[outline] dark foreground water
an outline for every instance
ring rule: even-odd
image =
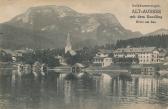
[[[0,76],[0,109],[168,109],[168,79],[158,79],[147,77],[149,78],[139,77],[134,77],[131,82],[123,79],[115,78],[117,79],[111,79],[111,77],[105,74],[100,77],[91,77],[85,76],[80,79],[69,80],[65,80],[64,77],[66,75],[59,75],[51,74],[47,78],[35,79],[31,77],[16,78],[8,76]]]

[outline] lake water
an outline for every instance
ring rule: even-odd
[[[124,79],[118,79],[120,78],[113,79],[105,73],[100,77],[99,76],[91,77],[83,76],[82,78],[78,79],[69,80],[65,80],[63,74],[59,75],[53,73],[48,75],[48,77],[35,79],[35,78],[30,77],[14,78],[10,76],[0,76],[0,109],[168,109],[168,79],[160,79],[148,77],[133,77],[131,82]]]

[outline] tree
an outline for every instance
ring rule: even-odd
[[[129,45],[133,47],[149,47],[153,46],[161,48],[168,48],[168,42],[167,44],[168,40],[168,35],[162,34],[164,35],[157,35],[145,37],[135,38],[124,40],[118,40],[115,46],[117,47],[115,48],[127,47]]]
[[[30,65],[34,64],[34,62],[38,60],[35,59],[35,54],[33,53],[24,53],[22,57],[21,56],[21,61],[22,61],[27,64],[31,64]]]
[[[12,61],[12,56],[4,51],[5,50],[1,50],[0,53],[0,61],[3,62],[8,62]]]

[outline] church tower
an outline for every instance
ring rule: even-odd
[[[66,40],[65,53],[66,55],[67,52],[72,50],[71,39],[69,34],[68,32],[67,40]]]

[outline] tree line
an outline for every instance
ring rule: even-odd
[[[137,38],[133,38],[125,40],[118,40],[116,44],[116,48],[129,47],[127,46],[136,47],[150,47],[152,46],[160,48],[168,48],[168,35],[164,34],[160,35],[154,35],[142,37]]]

